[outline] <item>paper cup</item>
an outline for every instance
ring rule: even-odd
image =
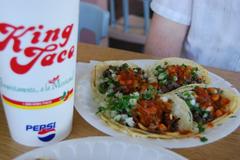
[[[8,0],[0,0],[0,76],[1,96],[11,136],[17,142],[29,146],[40,146],[60,141],[68,136],[71,131],[73,114],[73,104],[75,77],[75,71],[77,48],[78,22],[79,12],[79,0]]]

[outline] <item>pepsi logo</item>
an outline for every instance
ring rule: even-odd
[[[54,138],[56,133],[54,132],[56,132],[54,128],[50,129],[49,129],[43,128],[45,129],[41,129],[38,133],[38,136],[39,140],[44,141],[42,142],[47,142],[53,139]]]

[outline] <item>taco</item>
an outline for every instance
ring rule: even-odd
[[[190,60],[181,58],[165,58],[161,60],[160,60],[155,64],[153,66],[149,67],[148,72],[149,80],[152,82],[157,82],[159,86],[159,90],[161,94],[166,93],[188,84],[200,84],[205,83],[203,84],[208,84],[210,83],[210,79],[208,76],[208,71],[198,64]]]
[[[147,83],[148,82],[147,77],[144,70],[137,66],[137,65],[129,63],[125,61],[107,61],[97,64],[92,72],[92,88],[94,95],[94,97],[99,99],[103,99],[109,96],[112,96],[117,93],[118,94],[122,94],[127,95],[140,90],[140,87]]]
[[[205,129],[219,124],[235,113],[239,106],[239,98],[233,93],[224,89],[209,87],[205,85],[211,82],[205,69],[191,61],[179,58],[167,58],[160,61],[146,71],[134,64],[129,63],[125,61],[108,61],[97,64],[92,72],[92,79],[91,83],[93,92],[94,99],[98,101],[99,107],[97,113],[102,120],[112,128],[119,131],[127,133],[132,136],[151,138],[161,138],[165,139],[191,137],[205,131]],[[171,85],[175,85],[173,88]]]
[[[113,97],[109,97],[105,102],[99,109],[97,114],[99,115],[102,120],[112,128],[119,131],[128,133],[130,135],[135,137],[158,138],[168,139],[173,138],[179,138],[188,137],[192,135],[198,133],[194,129],[192,115],[190,109],[185,105],[183,101],[173,94],[163,95],[165,96],[160,96],[157,94],[151,97],[146,98],[144,95],[149,93],[143,93],[141,96],[137,91],[129,95],[118,95]]]
[[[224,121],[235,113],[239,107],[239,97],[238,97],[231,91],[214,87],[207,87],[206,85],[200,84],[194,84],[196,85],[191,85],[183,87],[175,91],[175,94],[184,101],[186,105],[191,111],[195,125],[197,125],[199,132],[202,132],[207,128],[213,127],[224,122]]]

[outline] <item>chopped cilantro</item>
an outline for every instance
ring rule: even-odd
[[[109,70],[111,70],[115,72],[118,71],[119,67],[118,66],[114,66],[110,65],[109,68]]]
[[[191,72],[192,76],[193,81],[194,80],[198,78],[198,76],[196,72],[197,71],[193,71]]]
[[[180,65],[183,67],[187,67],[188,66],[184,64]]]
[[[115,97],[109,97],[107,101],[107,106],[108,110],[112,111],[116,111],[119,114],[126,114],[130,116],[131,116],[131,111],[135,104],[130,102],[137,101],[138,99],[140,97],[135,94],[131,94],[129,95],[124,95],[120,97],[113,96]]]
[[[167,70],[166,72],[166,68],[165,68],[160,65],[159,65],[155,68],[154,75],[155,75],[157,79],[159,84],[164,85],[166,85],[168,82],[169,81],[171,80],[169,76]]]
[[[108,94],[107,93],[107,97],[114,97],[115,95],[116,94],[112,92]]]
[[[162,85],[166,85],[168,81],[166,80],[168,79],[163,79],[165,80],[161,80],[159,83]]]
[[[191,92],[187,91],[183,92],[182,94],[178,94],[179,96],[185,100],[192,100],[194,98]]]
[[[123,69],[128,69],[129,67],[130,66],[126,63],[122,64],[120,68]]]
[[[203,142],[207,142],[208,140],[208,138],[206,137],[200,137],[200,141]]]
[[[158,75],[158,79],[161,80],[167,79],[168,75],[166,72],[163,72]]]
[[[191,74],[192,76],[193,81],[194,80],[198,78],[198,72],[197,74],[198,70],[198,69],[199,68],[196,67],[192,68]]]
[[[172,79],[175,83],[178,79],[178,77],[177,76],[173,76]]]
[[[103,81],[99,84],[98,89],[98,91],[102,94],[104,94],[108,92],[110,92],[107,94],[110,94],[114,91],[110,91],[113,90],[120,86],[119,82],[114,79],[115,78],[108,76],[110,77],[102,77],[101,81]]]
[[[202,124],[203,123],[198,123],[199,134],[200,133],[201,133],[205,131],[205,129]]]
[[[218,94],[223,94],[223,90],[219,89],[218,90]]]
[[[158,72],[163,72],[164,70],[164,68],[160,65],[159,65],[154,69]]]
[[[195,107],[195,105],[192,105],[191,100],[185,100],[186,103],[187,103],[188,106],[192,112],[192,110],[195,110],[198,109],[199,110],[200,109]],[[195,109],[196,108],[196,109]]]
[[[105,107],[100,106],[97,111],[96,114],[98,114],[107,110],[107,108]]]
[[[101,94],[105,94],[106,93],[108,88],[108,84],[106,83],[100,83],[99,87],[98,88],[98,89]]]
[[[153,86],[149,86],[147,89],[147,90],[144,91],[142,97],[144,98],[142,99],[149,100],[155,97],[155,96],[157,92],[157,91]]]
[[[199,70],[198,67],[194,67],[193,69],[194,71],[198,71]]]
[[[204,127],[203,129],[202,124],[205,124],[210,118],[211,120],[211,116],[212,116],[209,111],[206,110],[200,107],[199,105],[195,100],[194,95],[193,97],[192,93],[188,92],[185,92],[177,94],[178,96],[184,100],[191,111],[193,115],[193,120],[199,124],[198,126],[200,134],[202,132],[204,132]]]

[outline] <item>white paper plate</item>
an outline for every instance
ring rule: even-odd
[[[96,115],[97,107],[98,107],[94,102],[91,95],[90,80],[90,73],[92,69],[96,63],[95,61],[91,63],[79,63],[77,67],[76,91],[75,98],[75,107],[78,112],[86,121],[99,130],[109,135],[116,137],[130,137],[127,134],[120,132],[114,130],[109,127]],[[171,148],[184,148],[198,146],[208,144],[220,139],[228,135],[236,129],[240,124],[240,109],[234,118],[230,118],[221,125],[208,130],[201,135],[205,137],[209,140],[206,142],[202,142],[197,138],[172,139],[171,140],[157,139],[141,139],[142,141],[146,141],[149,143],[157,144],[164,147]],[[215,74],[208,73],[212,80],[212,86],[224,88],[232,90],[240,95],[237,89],[233,88],[231,84]],[[142,67],[154,63],[154,60],[131,60],[135,63]]]
[[[87,137],[89,138],[76,139],[65,141],[52,145],[34,150],[26,153],[16,158],[16,160],[30,160],[39,158],[55,160],[55,159],[60,160],[120,160],[159,160],[163,159],[170,160],[185,160],[187,159],[173,152],[155,145],[147,144],[136,142],[130,139],[120,139],[109,137]]]

